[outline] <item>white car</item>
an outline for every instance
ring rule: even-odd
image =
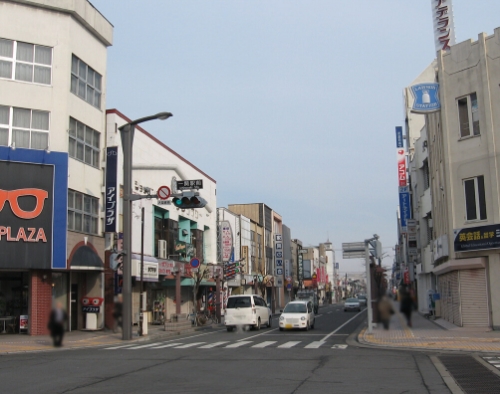
[[[237,295],[229,296],[227,302],[224,314],[224,323],[228,331],[232,331],[236,326],[248,327],[252,327],[259,330],[264,323],[268,328],[272,327],[272,313],[264,299],[258,295],[252,294],[248,294],[246,295]]]
[[[361,307],[360,302],[357,298],[347,298],[344,303],[344,311],[349,311],[354,310],[361,311]]]
[[[306,330],[313,329],[315,325],[315,317],[313,305],[311,301],[301,300],[303,301],[290,301],[285,307],[279,319],[279,327],[280,331],[287,329],[302,329]]]

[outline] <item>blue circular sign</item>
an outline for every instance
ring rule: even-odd
[[[190,260],[190,264],[192,268],[198,268],[200,264],[200,262],[198,258],[193,258]]]

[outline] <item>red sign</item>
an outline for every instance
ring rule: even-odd
[[[408,268],[406,268],[403,275],[404,283],[406,284],[410,284],[410,274]]]
[[[167,186],[160,186],[157,192],[157,198],[161,200],[166,200],[170,197],[171,193],[171,191],[169,187]]]
[[[407,184],[407,178],[406,161],[406,157],[404,149],[398,149],[397,152],[398,172],[398,176],[399,186],[406,186]]]

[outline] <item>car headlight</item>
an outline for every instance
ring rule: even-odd
[[[286,319],[282,316],[280,316],[279,320],[282,321]]]
[[[306,319],[305,315],[304,317],[303,315],[301,318],[302,321],[305,321]]]

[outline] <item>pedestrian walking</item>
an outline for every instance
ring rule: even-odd
[[[389,298],[385,294],[380,300],[378,304],[379,316],[379,317],[383,324],[384,329],[387,330],[389,329],[389,325],[391,317],[394,313],[395,313],[391,302]]]
[[[118,294],[115,300],[114,304],[113,317],[114,319],[113,332],[117,333],[118,329],[118,328],[122,329],[122,322],[123,302],[123,298],[122,294]]]
[[[62,346],[63,339],[65,328],[65,323],[67,320],[67,313],[63,308],[61,302],[57,302],[55,308],[51,312],[49,319],[48,327],[51,336],[53,340],[53,344],[56,348]]]
[[[412,327],[412,324],[411,317],[414,306],[414,302],[413,297],[412,297],[410,292],[406,286],[403,286],[400,290],[400,312],[403,313],[406,319],[408,327]]]

